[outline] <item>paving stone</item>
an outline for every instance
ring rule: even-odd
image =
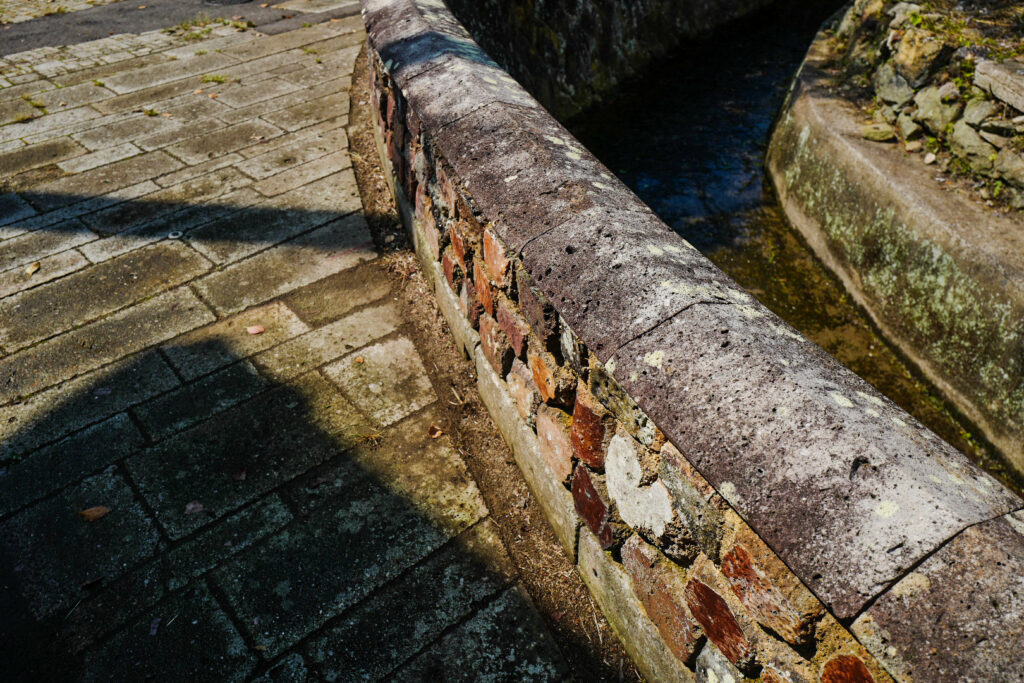
[[[166,151],[189,164],[195,164],[206,161],[217,156],[230,153],[258,143],[260,138],[272,138],[282,133],[278,127],[257,119],[230,126],[174,144],[166,148]]]
[[[267,36],[242,44],[226,48],[222,51],[240,61],[251,60],[268,55],[300,47],[303,45],[327,38],[344,31],[340,28],[335,28],[329,24],[321,24],[316,26],[271,36]]]
[[[0,460],[7,461],[113,415],[133,405],[178,386],[179,381],[170,368],[157,354],[149,353],[127,359],[35,395],[19,403],[0,408]]]
[[[162,347],[162,351],[179,374],[188,381],[291,339],[308,331],[309,327],[303,322],[283,303],[275,302],[255,308],[176,338],[170,343]],[[258,334],[249,334],[248,327],[261,326],[265,330]]]
[[[258,678],[254,679],[253,683],[304,683],[308,677],[307,667],[303,657],[295,652],[286,656]]]
[[[0,470],[0,518],[90,474],[128,455],[143,445],[143,437],[126,414],[122,413],[93,427],[86,429],[35,453],[20,462]]]
[[[346,489],[303,521],[286,529],[263,544],[243,554],[214,573],[214,580],[226,595],[252,640],[272,657],[318,628],[443,545],[447,538],[407,505],[402,499],[385,492],[371,481],[361,477],[354,477]]]
[[[13,576],[36,618],[42,619],[70,606],[85,595],[85,586],[115,579],[130,565],[151,555],[157,548],[158,536],[154,525],[115,468],[110,468],[55,497],[28,508],[0,524],[0,544],[3,550],[2,560]],[[87,522],[78,512],[96,506],[106,506],[111,512],[97,521]]]
[[[312,326],[318,326],[335,320],[357,308],[382,298],[390,293],[390,285],[386,279],[380,277],[376,264],[367,264],[338,273],[294,291],[285,296],[283,300],[303,321]]]
[[[294,131],[330,118],[349,114],[349,97],[347,92],[312,100],[309,100],[300,104],[277,111],[266,114],[263,119],[286,130]]]
[[[57,166],[67,173],[76,173],[88,170],[114,162],[129,158],[142,153],[140,149],[128,142],[123,144],[82,155],[72,159],[59,162]]]
[[[35,210],[26,202],[21,197],[14,193],[0,194],[0,225],[7,225],[14,222],[23,220],[35,215]],[[4,234],[0,231],[0,235]]]
[[[39,270],[30,276],[23,267],[19,267],[0,272],[0,298],[6,297],[29,288],[43,284],[88,266],[90,262],[77,250],[68,250],[55,255],[39,259],[40,266]]]
[[[8,402],[15,398],[36,392],[212,321],[214,317],[200,300],[186,288],[180,288],[153,298],[93,323],[64,334],[0,360],[0,402]]]
[[[240,362],[134,408],[133,413],[149,437],[156,441],[210,417],[247,399],[267,388],[267,384],[248,362]]]
[[[3,170],[4,176],[13,176],[27,170],[61,162],[85,154],[87,150],[70,138],[62,137],[39,144],[28,146],[0,154],[0,166]]]
[[[103,78],[106,87],[120,94],[132,92],[197,75],[212,73],[236,63],[236,60],[223,53],[209,53],[187,59],[179,59],[140,68],[134,68]]]
[[[348,140],[344,129],[339,128],[326,132],[321,132],[311,135],[301,135],[292,137],[289,144],[235,165],[239,170],[256,179],[262,179],[290,168],[319,158],[334,152],[348,149]]]
[[[275,196],[350,167],[351,161],[347,151],[339,151],[321,157],[309,162],[292,167],[255,183],[253,188],[267,196]]]
[[[204,586],[199,586],[158,606],[116,635],[99,650],[89,655],[82,681],[168,679],[177,681],[194,680],[242,681],[255,666],[256,657],[248,652],[244,641],[229,618]]]
[[[190,93],[201,87],[199,77],[193,77],[146,88],[127,94],[109,97],[92,105],[96,109],[105,114],[111,114],[129,112],[138,109],[148,108],[176,97]],[[104,89],[104,91],[110,93],[111,91]]]
[[[358,189],[352,169],[348,167],[341,171],[275,196],[265,202],[267,206],[311,212],[330,212],[338,216],[361,210],[361,204]],[[275,180],[274,176],[263,182]]]
[[[297,105],[312,99],[341,91],[347,92],[351,85],[350,77],[337,78],[337,70],[333,70],[329,77],[324,79],[319,83],[294,83],[299,89],[284,95],[248,106],[225,112],[219,115],[220,119],[228,123],[235,123],[264,115]],[[289,58],[288,62],[292,61],[289,55],[281,55]],[[294,78],[287,78],[291,82],[295,82]],[[290,67],[297,65],[289,63]],[[340,118],[335,115],[335,119]]]
[[[28,197],[30,202],[42,210],[50,210],[66,206],[82,199],[100,196],[144,181],[151,177],[160,175],[179,169],[183,165],[162,152],[157,151],[134,157],[67,177],[36,187]]]
[[[0,103],[0,125],[23,125],[17,121],[23,121],[29,117],[38,116],[39,113],[37,109],[24,100],[13,98]]]
[[[389,677],[393,681],[443,680],[448,681],[500,680],[563,681],[568,675],[568,670],[524,590],[518,587],[512,587],[466,622]]]
[[[20,348],[131,304],[188,280],[208,270],[208,263],[187,246],[177,242],[167,242],[128,254],[103,264],[92,267],[58,281],[50,283],[0,301],[0,343],[9,349]],[[38,233],[44,239],[47,233]]]
[[[400,324],[395,311],[389,303],[382,306],[370,308],[329,324],[277,346],[256,356],[253,360],[263,373],[278,381],[285,381],[330,362],[374,340],[394,332]]]
[[[170,58],[160,53],[140,55],[134,58],[111,64],[102,64],[89,68],[81,69],[53,77],[52,82],[58,85],[65,87],[85,82],[91,82],[104,79],[111,74],[126,73],[133,70],[168,62]]]
[[[26,265],[50,255],[70,249],[96,239],[96,236],[79,221],[74,219],[61,225],[59,230],[39,230],[0,242],[0,270],[6,270]]]
[[[58,110],[63,107],[76,107],[81,105],[94,103],[111,97],[114,92],[104,87],[99,87],[90,82],[63,88],[53,89],[33,95],[33,99],[38,101],[51,110]]]
[[[354,58],[359,48],[355,48],[350,58],[347,51],[328,55],[319,63],[287,74],[282,77],[300,86],[308,87],[317,86],[336,78],[339,71],[344,72],[348,71],[341,64]],[[349,86],[339,85],[339,89],[347,90]]]
[[[50,134],[64,128],[71,127],[101,116],[97,111],[88,107],[79,107],[69,110],[42,115],[38,115],[38,111],[30,107],[36,118],[20,123],[15,123],[0,127],[0,141],[4,141],[19,138],[28,138],[33,135]],[[56,135],[48,135],[48,137],[56,137]]]
[[[67,197],[67,203],[60,208],[50,210],[23,221],[0,228],[0,236],[11,237],[42,228],[56,229],[61,223],[124,201],[128,201],[158,190],[158,186],[149,179],[142,182],[119,189],[100,196]],[[27,197],[48,201],[52,200],[53,196],[41,195],[33,191],[23,193]]]
[[[366,422],[324,379],[312,374],[266,394],[257,401],[246,402],[128,459],[128,467],[147,501],[155,510],[158,521],[172,538],[180,538],[291,479],[353,444],[356,427]],[[194,500],[201,503],[204,510],[190,514],[185,507]]]
[[[334,682],[340,681],[385,680],[393,669],[427,645],[440,633],[472,613],[478,604],[495,595],[514,579],[514,572],[492,523],[485,521],[464,533],[411,572],[387,585],[369,601],[362,603],[336,623],[313,638],[302,650],[323,680]]]
[[[358,215],[353,215],[328,224],[198,280],[196,286],[206,300],[220,313],[231,313],[273,298],[375,257],[375,253],[364,219]]]
[[[243,107],[292,92],[298,89],[298,86],[278,78],[267,78],[251,84],[232,84],[219,93],[218,101],[232,107]]]
[[[135,138],[134,143],[142,149],[150,151],[164,148],[182,141],[183,133],[180,127],[173,127],[157,133],[143,137]],[[209,117],[188,122],[188,135],[197,136],[207,134],[212,134],[225,128],[225,124],[217,118]]]
[[[224,167],[237,164],[243,157],[237,153],[233,153],[215,158],[201,163],[189,166],[180,170],[156,178],[155,182],[162,187],[167,187],[180,184],[199,176],[218,170]]]
[[[414,344],[404,336],[372,345],[361,350],[358,356],[347,357],[325,368],[323,373],[340,386],[353,403],[380,425],[385,427],[428,405],[437,399]]]

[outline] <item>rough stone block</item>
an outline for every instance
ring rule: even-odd
[[[476,296],[476,289],[473,282],[467,278],[463,280],[459,293],[459,297],[460,311],[471,326],[476,327],[479,325],[479,316],[484,312],[484,308]]]
[[[511,284],[511,262],[503,245],[490,228],[484,230],[483,241],[484,260],[487,266],[488,272],[494,284],[500,288],[508,288]]]
[[[478,233],[479,227],[474,221],[462,219],[451,222],[448,233],[450,239],[454,257],[464,272],[468,272],[468,265],[471,264],[478,251],[478,245],[482,236]]]
[[[511,368],[515,355],[505,333],[494,318],[486,314],[482,314],[479,319],[480,347],[485,357],[500,377],[504,378]]]
[[[559,366],[553,355],[541,350],[529,349],[527,355],[527,360],[537,386],[543,399],[567,407],[573,406],[575,399],[574,393],[577,382],[570,372]]]
[[[454,257],[451,245],[444,249],[441,258],[441,264],[445,279],[448,285],[453,292],[458,293],[460,289],[465,273],[457,261]]]
[[[494,296],[491,289],[491,285],[482,261],[479,259],[475,259],[473,265],[473,283],[476,291],[476,295],[485,310],[489,315],[494,316],[495,312]]]
[[[433,212],[432,201],[426,193],[425,185],[420,185],[416,197],[415,218],[424,237],[424,242],[435,261],[440,260],[442,241]]]
[[[573,456],[570,438],[570,431],[572,423],[572,417],[563,411],[548,405],[540,405],[536,415],[536,427],[541,453],[560,483],[567,483],[572,473],[573,465]]]
[[[858,657],[851,655],[842,655],[829,660],[824,666],[820,676],[821,683],[875,683],[875,679],[871,675],[865,663]]]
[[[601,475],[591,472],[585,465],[577,464],[572,477],[571,488],[575,509],[584,522],[600,543],[603,549],[611,549],[620,545],[630,533],[630,529],[619,518],[614,504]]]
[[[496,299],[496,319],[500,327],[506,334],[510,344],[516,356],[524,359],[527,348],[530,334],[530,328],[519,312],[515,303],[505,296],[499,294]]]
[[[703,628],[709,640],[738,668],[745,673],[752,673],[756,665],[756,657],[762,636],[758,627],[745,613],[714,565],[705,558],[701,558],[694,565],[685,588],[686,599],[690,611]]]
[[[713,488],[689,463],[670,442],[662,446],[659,476],[671,494],[673,506],[689,530],[691,535],[705,554],[714,561],[718,561],[723,537],[726,531],[724,512],[729,510],[728,505]]]
[[[518,359],[514,359],[509,373],[506,378],[508,388],[515,402],[516,408],[520,416],[529,427],[534,428],[538,409],[541,404],[541,399],[533,380],[532,373],[526,365]]]
[[[553,306],[533,283],[524,268],[517,268],[516,281],[519,307],[523,316],[544,348],[551,353],[560,353],[560,338],[558,332],[558,316]]]
[[[646,613],[657,628],[668,646],[680,661],[690,664],[703,641],[703,631],[688,609],[684,592],[686,581],[685,571],[663,557],[654,547],[647,544],[637,535],[630,537],[622,547],[622,565],[630,576],[634,591],[643,603]]]
[[[576,398],[573,410],[573,423],[571,437],[574,456],[596,471],[603,471],[608,446],[615,431],[615,420],[587,389],[585,383],[581,381],[577,384]]]
[[[749,680],[711,643],[707,643],[702,649],[695,663],[696,679],[698,683],[735,683],[739,681]]]
[[[1019,112],[1024,112],[1024,63],[1013,59],[997,62],[985,59],[980,59],[977,64],[975,72],[975,84],[979,87],[987,90],[1001,100],[1009,104]]]

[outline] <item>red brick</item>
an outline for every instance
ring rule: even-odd
[[[618,519],[614,511],[614,506],[601,476],[591,472],[583,465],[578,464],[573,473],[571,487],[575,509],[589,529],[593,532],[602,548],[609,549],[619,545],[630,532],[629,528]]]
[[[573,467],[571,446],[569,434],[572,422],[572,418],[568,413],[548,405],[540,405],[536,415],[536,429],[542,456],[561,483],[568,482]]]
[[[527,354],[528,363],[539,391],[543,400],[556,402],[566,406],[573,406],[576,382],[571,374],[559,366],[553,356],[547,352],[528,349]]]
[[[504,378],[510,370],[514,355],[505,333],[498,325],[494,318],[485,313],[480,315],[479,322],[479,330],[481,338],[481,348],[488,361],[500,377]]]
[[[442,255],[441,262],[443,271],[446,279],[453,292],[458,294],[463,278],[463,272],[458,264],[452,256],[450,247],[446,247]]]
[[[449,235],[453,251],[453,255],[465,272],[468,272],[467,263],[472,263],[472,259],[474,254],[474,248],[470,237],[467,233],[466,223],[462,221],[455,221],[451,224]]]
[[[573,415],[573,426],[571,434],[571,441],[574,454],[577,458],[596,470],[603,471],[607,447],[615,431],[615,420],[587,389],[585,383],[580,381],[577,386]]]
[[[511,263],[506,254],[504,247],[490,229],[485,229],[483,237],[483,246],[484,258],[488,271],[494,284],[501,288],[508,288],[511,283]]]
[[[623,566],[631,578],[633,589],[643,604],[648,616],[658,629],[666,643],[678,659],[690,665],[702,640],[703,631],[690,612],[685,602],[684,591],[686,580],[684,571],[661,556],[656,549],[634,535],[623,545],[621,553]]]
[[[818,601],[750,528],[744,525],[738,529],[732,546],[722,557],[721,570],[732,590],[755,619],[791,644],[802,645],[813,639],[817,622],[825,610]]]
[[[820,679],[822,683],[874,683],[874,679],[861,659],[853,655],[841,655],[828,661],[824,667]]]
[[[479,321],[479,316],[485,311],[477,298],[475,288],[472,282],[464,278],[460,291],[459,297],[460,309],[463,315],[469,322],[472,327],[477,328]]]
[[[519,313],[515,304],[505,296],[500,294],[495,298],[496,316],[498,323],[505,332],[517,357],[524,358],[526,352],[530,330],[528,325]]]
[[[490,283],[484,268],[483,262],[479,259],[475,259],[473,266],[473,281],[476,289],[476,293],[479,300],[488,314],[493,316],[495,312],[495,308]]]
[[[534,287],[524,269],[520,267],[517,271],[516,279],[519,307],[524,318],[545,349],[552,353],[561,352],[561,346],[558,331],[558,318],[555,309],[547,300],[541,292]]]
[[[522,419],[531,426],[535,425],[537,411],[541,403],[540,396],[533,381],[532,374],[528,367],[518,359],[515,359],[506,379],[510,392],[515,400],[517,411]]]
[[[685,588],[686,599],[691,612],[704,629],[709,638],[730,661],[737,665],[749,663],[753,656],[753,650],[725,600],[709,586],[697,579],[690,579]]]

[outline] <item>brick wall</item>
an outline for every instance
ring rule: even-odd
[[[1024,624],[1024,539],[1020,500],[757,303],[663,224],[491,60],[440,3],[411,0],[364,0],[380,151],[418,254],[456,341],[476,363],[480,392],[557,535],[639,667],[651,680],[716,680],[813,681],[951,680],[1022,669],[1014,652]],[[961,610],[945,610],[948,587],[958,580],[984,586],[985,596]],[[990,567],[975,561],[961,578],[961,557],[998,539]]]

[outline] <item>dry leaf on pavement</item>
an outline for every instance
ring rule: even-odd
[[[204,511],[204,505],[200,501],[194,500],[186,504],[185,509],[185,514],[189,515],[198,513]]]
[[[102,506],[95,506],[87,509],[81,510],[78,513],[85,521],[90,522],[96,521],[106,516],[111,511],[109,507]]]
[[[26,267],[25,272],[30,277],[40,270],[41,264],[38,260]]]
[[[444,434],[443,430],[435,424],[431,424],[428,430],[428,434],[431,439],[436,439]]]
[[[266,331],[264,325],[254,325],[246,328],[247,333],[251,335],[258,335]]]

